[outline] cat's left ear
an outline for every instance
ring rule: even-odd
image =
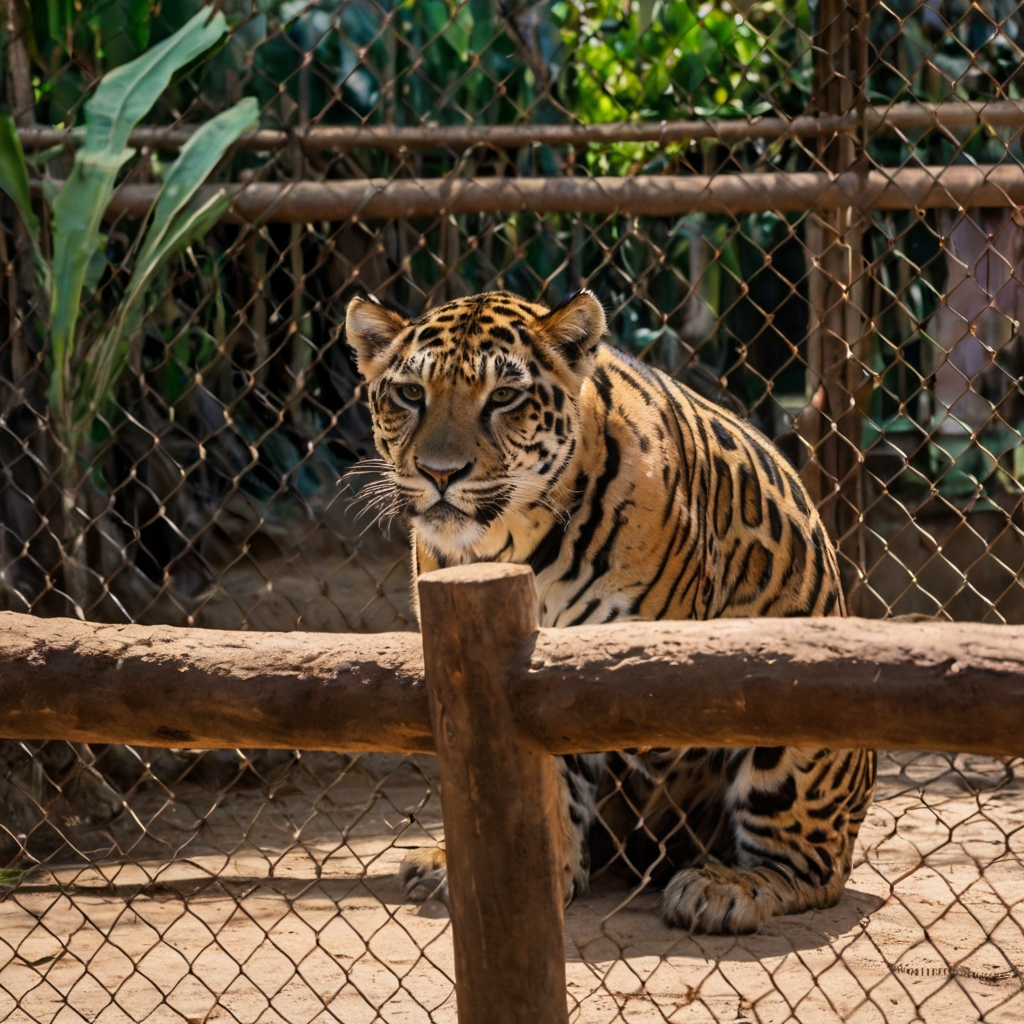
[[[346,340],[355,353],[358,371],[365,381],[370,382],[380,375],[387,365],[392,344],[400,333],[408,326],[408,322],[398,313],[385,307],[374,299],[356,297],[349,302],[346,314]]]
[[[594,357],[602,338],[608,331],[607,322],[602,305],[591,291],[585,289],[566,297],[553,311],[538,319],[535,330],[546,343],[558,353],[571,370],[582,378],[589,376]]]

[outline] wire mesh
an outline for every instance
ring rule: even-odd
[[[861,833],[853,870],[841,902],[832,909],[773,919],[752,936],[686,935],[659,922],[659,892],[648,882],[625,894],[620,887],[595,878],[593,895],[566,911],[569,996],[580,1020],[720,1021],[1011,1020],[1019,1018],[1022,1002],[1021,955],[1024,943],[1021,919],[1020,762],[983,757],[890,751],[880,756],[878,798]]]
[[[344,306],[367,291],[412,314],[455,296],[501,286],[549,304],[586,285],[606,304],[614,343],[750,418],[800,470],[838,545],[850,610],[869,617],[913,613],[1000,623],[1023,623],[1021,270],[1024,265],[1020,8],[1011,0],[835,3],[546,2],[341,0],[229,3],[229,43],[173,85],[148,120],[154,129],[192,129],[245,95],[258,98],[263,142],[240,144],[216,171],[216,181],[276,190],[255,221],[225,220],[166,266],[115,387],[70,452],[50,400],[49,301],[34,279],[25,231],[8,201],[0,217],[0,607],[34,614],[239,629],[384,630],[416,628],[402,522],[378,523],[361,498],[360,460],[372,454],[368,415],[343,334]],[[407,904],[393,878],[403,845],[439,838],[436,783],[430,763],[305,754],[158,751],[2,743],[0,1014],[47,1023],[63,1012],[94,1019],[454,1019],[449,938],[442,911]],[[757,937],[684,937],[658,924],[653,893],[593,893],[567,912],[570,999],[577,1020],[1013,1020],[1021,1017],[1020,766],[972,756],[888,755],[847,895],[836,909],[771,922]],[[3,89],[24,138],[45,247],[52,245],[43,195],[71,174],[75,137],[38,134],[39,126],[75,127],[97,78],[179,27],[198,5],[108,3],[6,6]],[[416,214],[275,217],[301,184],[369,181],[382,197],[399,181],[509,183],[541,178],[587,182],[653,178],[750,182],[747,199],[666,212],[623,212],[610,197],[583,208]],[[83,300],[83,339],[102,331],[122,303],[140,221],[126,205],[112,215]],[[824,174],[894,182],[890,198],[815,206]],[[182,139],[143,139],[123,184],[156,188]],[[432,145],[395,133],[425,127],[478,130],[473,140]],[[781,178],[799,195],[765,213],[749,198]],[[542,130],[602,124],[605,138],[545,142]],[[512,125],[538,131],[535,142],[487,141],[484,129]],[[956,174],[976,171],[993,186],[976,207]],[[370,145],[329,139],[329,131],[367,127],[381,132]],[[638,138],[634,129],[682,118],[694,126]],[[910,194],[909,171],[934,184]]]
[[[51,743],[5,749],[3,856],[9,865],[0,876],[0,1013],[17,1023],[60,1020],[455,1021],[452,950],[447,909],[437,902],[415,903],[404,895],[396,877],[402,856],[443,839],[434,759],[276,752],[94,749]],[[660,922],[657,891],[650,887],[630,891],[595,880],[593,891],[569,907],[566,916],[568,994],[572,1021],[1018,1020],[1022,1004],[1024,810],[1020,759],[891,752],[881,757],[878,799],[864,828],[853,873],[838,907],[771,921],[753,936],[687,935]]]
[[[448,914],[424,914],[403,899],[395,874],[402,854],[414,847],[438,842],[440,817],[433,766],[405,758],[285,752],[150,750],[115,747],[93,750],[54,743],[6,751],[5,802],[4,857],[20,867],[5,869],[0,879],[0,1009],[5,1020],[178,1020],[446,1020],[446,1005],[454,1003]]]

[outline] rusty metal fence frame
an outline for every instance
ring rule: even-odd
[[[863,420],[854,398],[872,379],[861,350],[868,325],[861,294],[869,267],[860,242],[871,213],[949,211],[961,219],[973,210],[1016,210],[1024,201],[1024,168],[1013,164],[906,167],[892,169],[855,168],[852,155],[843,169],[794,172],[723,173],[621,177],[475,178],[404,178],[248,183],[204,187],[201,195],[226,190],[233,200],[225,220],[259,230],[263,225],[344,222],[356,225],[402,217],[452,218],[472,214],[561,213],[635,217],[659,217],[707,214],[797,213],[806,216],[809,245],[817,251],[809,283],[811,315],[808,412],[815,410],[823,426],[805,426],[800,440],[809,463],[802,474],[839,546],[846,587],[855,610],[871,608],[869,573],[863,550],[863,518],[866,507],[861,431]],[[787,136],[853,144],[879,132],[932,128],[942,132],[974,127],[1024,129],[1024,103],[1000,100],[987,104],[953,101],[946,104],[869,107],[860,113],[801,117],[787,123],[773,117],[749,122],[665,122],[657,126],[624,123],[596,126],[516,126],[482,129],[326,128],[297,133],[259,131],[241,139],[241,147],[276,150],[292,139],[304,149],[342,153],[355,146],[394,149],[549,144],[585,145],[589,142],[778,139]],[[160,186],[128,183],[120,186],[106,214],[112,219],[144,217]],[[188,139],[188,129],[141,129],[132,134],[134,144],[176,147]],[[18,132],[27,147],[75,142],[67,132],[30,128]],[[43,184],[32,182],[36,196]]]

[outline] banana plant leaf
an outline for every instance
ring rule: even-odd
[[[197,197],[198,190],[232,144],[246,131],[258,125],[259,109],[255,99],[247,98],[200,127],[188,141],[166,174],[163,186],[154,205],[150,224],[138,253],[125,295],[112,325],[90,348],[86,356],[81,395],[87,405],[80,413],[87,417],[93,415],[108,399],[124,365],[132,337],[142,324],[147,293],[157,275],[171,257],[208,232],[227,209],[230,201],[224,189],[208,197]]]
[[[76,155],[73,171],[54,202],[54,258],[50,318],[51,354],[53,359],[50,404],[59,413],[66,408],[67,390],[73,369],[75,334],[88,264],[99,245],[101,221],[113,193],[118,171],[135,153],[127,144],[130,133],[153,106],[178,72],[192,63],[221,40],[228,29],[223,14],[204,8],[171,36],[136,59],[107,73],[86,105],[87,128],[84,143]]]

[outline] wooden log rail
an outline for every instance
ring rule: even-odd
[[[750,743],[968,751],[996,755],[1024,755],[1024,627],[938,622],[855,620],[722,619],[709,622],[630,623],[538,630],[510,681],[510,697],[520,726],[553,754],[649,745],[746,745]],[[0,737],[190,747],[261,747],[409,752],[433,751],[420,636],[414,633],[347,634],[249,633],[156,626],[107,625],[0,612]],[[471,579],[490,567],[459,570]]]
[[[520,148],[532,145],[582,145],[647,142],[665,144],[712,138],[728,144],[754,139],[774,140],[786,136],[811,138],[850,132],[892,130],[903,132],[936,129],[951,131],[983,126],[1013,130],[1024,127],[1024,102],[1013,100],[984,102],[902,103],[867,107],[862,118],[858,114],[736,119],[719,118],[594,124],[523,124],[484,126],[336,126],[320,125],[296,132],[264,128],[242,135],[238,147],[263,152],[285,149],[293,137],[306,153],[341,152],[358,147],[393,151],[441,148],[463,151],[473,147]],[[175,149],[187,142],[196,128],[188,126],[139,127],[129,136],[129,146]],[[40,127],[19,128],[18,134],[25,150],[38,150],[82,141],[81,131]]]
[[[853,619],[631,623],[569,629],[538,629],[532,572],[525,566],[483,564],[428,573],[418,580],[423,637],[409,633],[354,635],[225,632],[165,627],[117,626],[0,613],[0,737],[192,747],[276,747],[338,750],[437,751],[441,777],[459,1024],[568,1024],[562,900],[569,881],[561,848],[559,783],[552,754],[652,745],[790,745],[938,749],[1008,755],[1024,753],[1024,628],[934,622],[905,624]]]

